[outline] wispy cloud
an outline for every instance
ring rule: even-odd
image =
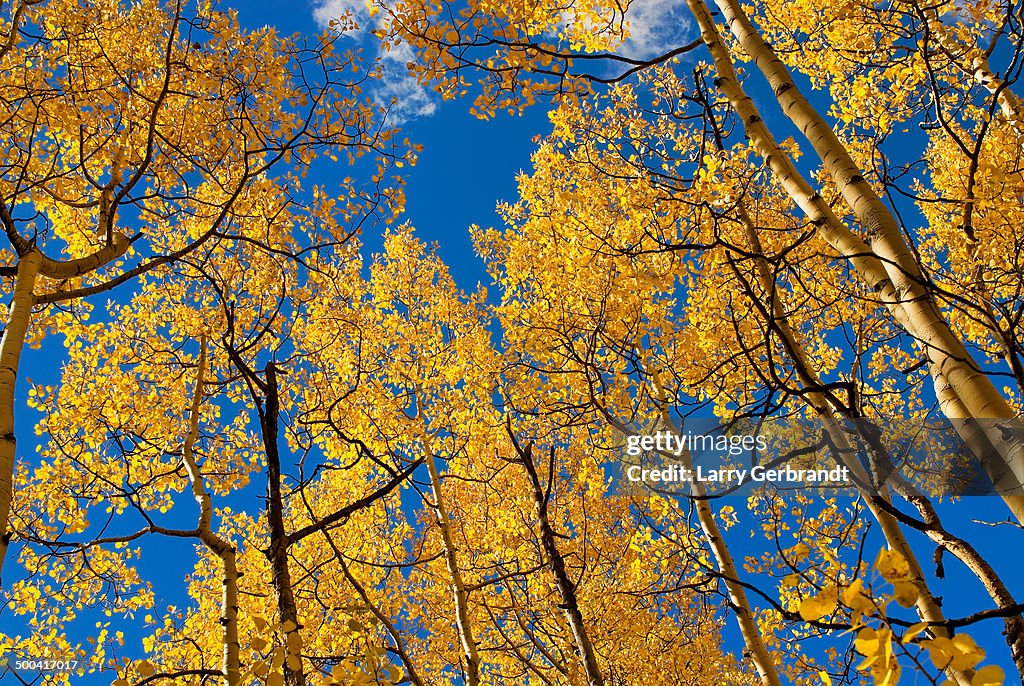
[[[433,90],[418,83],[415,76],[408,71],[407,64],[414,60],[414,52],[408,44],[402,43],[381,55],[383,76],[375,94],[382,100],[382,104],[395,103],[391,110],[392,117],[397,119],[397,124],[412,118],[432,115],[437,110],[437,96]]]
[[[379,105],[388,109],[391,123],[400,124],[414,118],[433,115],[437,108],[437,97],[431,89],[418,83],[406,65],[415,58],[409,45],[403,43],[387,51],[381,50],[378,43],[376,56],[380,61],[382,77],[370,90],[371,96]],[[371,16],[365,0],[313,0],[313,19],[323,28],[328,28],[331,21],[345,16],[356,23],[357,28],[346,30],[346,36],[358,41],[375,41],[366,30],[377,21]]]
[[[637,59],[651,58],[664,53],[687,42],[687,35],[693,25],[685,5],[685,0],[630,0],[624,16],[629,37],[616,47],[614,51],[621,55]],[[605,37],[615,40],[623,18],[616,12],[599,19],[576,13],[574,8],[570,7],[560,11],[561,29],[569,29],[572,34],[603,32],[615,32]],[[555,30],[548,35],[554,36]]]
[[[630,36],[617,50],[621,55],[641,59],[655,56],[683,44],[692,25],[683,0],[631,0],[625,16],[628,23]],[[393,123],[402,123],[411,119],[433,115],[438,106],[438,97],[431,89],[418,83],[406,66],[414,57],[413,50],[403,42],[389,52],[376,48],[382,71],[382,78],[371,90],[371,95],[378,104],[388,109]],[[380,17],[372,18],[366,0],[313,0],[312,9],[314,19],[321,28],[328,28],[332,20],[347,18],[355,24],[355,28],[346,28],[345,35],[358,42],[373,41],[368,30],[379,21]]]
[[[620,48],[619,52],[627,56],[640,59],[654,57],[682,44],[691,26],[691,21],[683,0],[632,0],[625,15],[629,25],[630,36]]]
[[[313,0],[313,18],[321,28],[327,28],[331,21],[347,15],[351,16],[360,27],[356,32],[361,34],[368,23],[370,16],[365,0]],[[349,35],[353,35],[351,31]]]

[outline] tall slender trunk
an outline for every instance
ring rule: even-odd
[[[32,315],[34,285],[43,259],[41,253],[33,250],[21,257],[18,262],[15,285],[6,325],[0,345],[0,527],[0,572],[7,552],[12,534],[9,525],[9,520],[13,497],[13,480],[16,455],[16,444],[14,418],[16,383],[21,354]]]
[[[758,627],[743,586],[739,581],[738,570],[715,519],[702,481],[692,480],[691,487],[694,497],[692,501],[697,512],[698,519],[714,558],[717,570],[723,579],[729,596],[730,606],[737,620],[746,651],[754,665],[763,686],[781,686],[781,681],[770,653]],[[652,372],[652,381],[664,428],[674,433],[679,434],[669,415],[666,395],[657,372]],[[683,469],[693,472],[693,464],[688,450],[684,450],[677,458]]]
[[[201,541],[221,560],[222,568],[221,628],[223,649],[222,669],[227,686],[237,686],[241,685],[238,628],[238,573],[236,563],[236,551],[233,545],[213,532],[211,526],[213,509],[211,496],[205,488],[200,470],[194,454],[194,447],[199,434],[199,417],[204,388],[207,357],[207,344],[205,338],[201,342],[201,351],[197,366],[196,382],[189,415],[189,429],[183,445],[183,462],[191,483],[193,495],[200,508],[200,514],[197,530]]]
[[[458,564],[457,551],[451,531],[450,519],[442,493],[440,479],[434,455],[430,454],[426,461],[430,480],[432,497],[434,501],[432,505],[442,539],[445,560],[449,575],[456,612],[456,626],[465,662],[465,676],[467,686],[480,686],[480,660],[476,641],[473,634],[469,611],[468,593]],[[424,438],[423,449],[429,451],[430,447]]]
[[[543,490],[532,456],[532,442],[522,450],[513,437],[513,444],[519,455],[519,461],[524,465],[530,482],[534,504],[537,510],[542,546],[558,590],[561,602],[561,607],[565,612],[582,661],[589,686],[604,686],[604,681],[599,668],[596,653],[585,626],[576,595],[576,586],[569,577],[563,557],[556,544],[554,531],[550,523],[548,511],[550,489],[551,485],[549,480],[548,491]],[[548,480],[554,478],[553,469]],[[552,448],[552,464],[555,450]]]
[[[716,0],[734,35],[768,81],[784,113],[804,134],[870,238],[871,251],[879,258],[899,297],[897,302],[907,314],[909,331],[924,349],[931,373],[943,376],[969,413],[966,417],[952,414],[950,405],[942,409],[950,419],[1015,419],[1016,412],[983,372],[942,316],[915,257],[902,236],[896,219],[874,191],[830,126],[799,90],[784,64],[758,33],[736,0]],[[1024,446],[1004,439],[1000,430],[989,422],[981,425],[1016,477],[1016,486],[1024,481]],[[703,0],[689,0],[693,3],[703,4]]]
[[[999,609],[1006,610],[1017,605],[1016,600],[1002,579],[991,566],[969,542],[952,534],[945,529],[931,502],[915,487],[901,478],[892,479],[893,490],[917,509],[925,525],[924,532],[934,543],[955,556],[980,580],[991,598]],[[1024,618],[1018,613],[1004,617],[1005,638],[1011,652],[1011,656],[1020,676],[1024,680]]]
[[[264,552],[271,565],[271,580],[275,595],[279,617],[285,633],[287,657],[282,667],[286,686],[305,686],[306,682],[301,656],[302,647],[301,626],[293,592],[288,561],[290,542],[284,524],[280,453],[278,444],[280,407],[276,365],[269,361],[265,368],[265,402],[261,428],[267,462],[267,509],[266,514],[270,539],[268,547]]]
[[[743,640],[750,658],[754,665],[763,686],[781,686],[781,681],[770,653],[765,644],[758,627],[743,586],[739,582],[738,570],[717,524],[704,487],[702,482],[694,480],[692,484],[695,506],[701,528],[707,540],[719,572],[724,579],[730,602],[730,607],[736,617]],[[693,465],[687,450],[680,457],[681,466],[692,473]],[[676,429],[670,425],[666,428]]]

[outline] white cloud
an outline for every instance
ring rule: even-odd
[[[374,96],[380,104],[390,108],[390,116],[393,123],[400,124],[413,118],[433,115],[437,108],[437,97],[432,90],[419,84],[414,76],[409,71],[406,65],[415,58],[413,52],[409,44],[403,43],[380,55],[383,75],[379,85],[374,88]],[[392,100],[396,101],[392,107]]]
[[[666,52],[683,44],[691,24],[690,17],[682,0],[632,0],[625,15],[629,25],[630,36],[620,48],[619,52],[632,58],[649,58]]]
[[[365,0],[313,0],[313,18],[321,28],[327,28],[331,20],[335,20],[347,14],[361,27],[366,26],[369,19],[369,12]]]
[[[683,0],[631,0],[626,14],[630,36],[617,50],[620,54],[640,59],[656,56],[682,44],[691,25]],[[382,67],[382,79],[369,90],[377,104],[387,108],[394,123],[402,123],[411,119],[432,115],[437,109],[438,96],[429,88],[419,84],[405,65],[415,58],[409,46],[403,42],[388,52],[378,49],[376,55]],[[365,29],[380,19],[371,18],[366,0],[313,0],[313,18],[321,28],[327,28],[331,20],[348,17],[358,25],[359,29],[346,29],[345,35],[355,41],[377,43]]]
[[[630,0],[624,16],[630,36],[614,49],[614,53],[637,59],[653,58],[685,43],[692,24],[689,13],[685,6],[685,0]],[[615,31],[617,36],[621,18],[617,12],[613,15],[609,9],[608,15],[597,21],[590,17],[577,15],[570,7],[560,12],[561,28],[572,27],[573,33],[591,33],[598,30],[604,32]],[[557,32],[551,31],[551,37]]]
[[[346,30],[344,35],[357,41],[368,41],[377,48],[376,58],[381,62],[382,78],[368,90],[376,103],[389,110],[389,121],[393,124],[400,124],[414,118],[433,115],[437,108],[437,97],[432,90],[419,84],[406,66],[415,58],[410,45],[403,43],[387,51],[382,50],[376,40],[364,30],[376,21],[371,16],[365,0],[313,0],[313,18],[321,28],[328,28],[331,20],[347,16],[360,28]]]

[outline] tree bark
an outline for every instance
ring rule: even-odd
[[[271,361],[265,366],[265,406],[261,417],[263,442],[267,460],[267,509],[266,514],[270,539],[269,546],[264,552],[271,565],[271,580],[275,595],[279,617],[285,634],[287,657],[283,666],[283,673],[286,686],[305,686],[306,682],[301,656],[302,647],[301,626],[293,592],[288,561],[290,542],[284,523],[280,454],[278,442],[279,432],[278,428],[280,408],[276,365]]]
[[[199,434],[199,418],[204,388],[207,357],[207,344],[205,338],[201,342],[201,350],[196,373],[196,384],[190,410],[189,427],[183,446],[183,462],[191,483],[193,495],[200,508],[200,514],[197,530],[200,538],[210,551],[220,558],[222,565],[222,584],[221,619],[223,651],[222,669],[227,686],[241,686],[240,651],[238,632],[238,573],[236,563],[236,551],[233,545],[213,532],[211,526],[213,510],[211,496],[205,488],[200,470],[194,455],[194,447]]]
[[[465,676],[467,686],[480,686],[480,660],[476,641],[473,634],[468,605],[468,594],[458,563],[456,547],[451,532],[450,520],[441,490],[441,483],[434,456],[430,454],[426,460],[430,480],[434,511],[443,542],[445,562],[448,570],[456,613],[456,626],[465,662]],[[425,451],[431,451],[425,438],[422,446]]]
[[[561,599],[561,607],[565,613],[575,640],[589,686],[604,686],[604,681],[599,668],[596,652],[587,632],[576,595],[576,586],[569,577],[564,560],[556,544],[554,532],[549,520],[548,507],[549,503],[550,483],[547,492],[543,489],[532,456],[532,442],[522,450],[513,437],[513,444],[519,455],[519,460],[525,467],[529,480],[538,518],[543,549]],[[555,454],[552,447],[552,462]]]
[[[30,251],[19,259],[14,290],[5,330],[0,345],[0,527],[0,573],[8,549],[12,533],[9,526],[9,520],[13,497],[13,482],[16,453],[14,414],[16,383],[21,354],[32,315],[34,285],[42,262],[42,255],[37,251]]]

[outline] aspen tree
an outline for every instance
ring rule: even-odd
[[[446,567],[448,572],[452,598],[455,610],[455,623],[465,664],[465,676],[467,684],[471,686],[478,686],[480,682],[481,661],[468,609],[469,595],[459,564],[459,559],[452,531],[452,527],[442,489],[442,484],[434,456],[432,454],[427,461],[430,480],[432,507],[436,517],[436,523],[441,536]],[[428,443],[424,440],[424,449],[429,451]]]
[[[763,318],[777,333],[783,353],[793,357],[795,371],[807,391],[805,399],[821,421],[831,440],[836,461],[846,465],[854,475],[853,480],[872,514],[879,523],[890,549],[898,552],[910,567],[910,578],[918,589],[915,600],[920,617],[936,626],[935,636],[948,637],[948,633],[941,625],[946,621],[943,612],[927,584],[919,561],[891,510],[891,501],[885,492],[874,493],[874,482],[859,461],[851,458],[856,452],[847,433],[851,430],[842,424],[837,414],[856,422],[850,408],[835,404],[835,398],[815,389],[825,388],[803,343],[789,322],[786,306],[776,285],[753,221],[742,198],[735,203],[736,219],[741,226],[760,286],[761,293],[767,294],[768,303],[760,304],[756,293],[749,292],[752,303],[761,309]],[[892,476],[895,490],[917,508],[928,524],[927,535],[962,560],[982,582],[994,601],[1002,608],[1014,607],[1016,603],[1001,579],[967,542],[952,536],[943,530],[931,502],[900,475]],[[1024,675],[1024,632],[1020,615],[1006,618],[1007,640],[1019,669]],[[949,675],[958,683],[969,684],[974,675],[972,670],[951,670]],[[716,143],[721,147],[721,133],[709,110]],[[738,279],[742,280],[735,261],[729,261]],[[880,487],[887,490],[890,484],[883,482]],[[703,104],[706,110],[710,108],[705,97]]]
[[[807,101],[791,78],[785,66],[756,31],[737,2],[730,0],[718,0],[718,5],[739,43],[768,80],[784,112],[798,127],[812,145],[870,239],[871,252],[881,261],[898,297],[894,304],[906,311],[908,330],[924,348],[933,377],[947,384],[959,403],[947,399],[944,411],[952,421],[974,418],[983,420],[983,428],[1015,475],[1011,504],[1024,477],[1024,445],[1007,440],[984,419],[1015,419],[1016,412],[995,388],[942,317],[931,294],[926,290],[920,266],[901,234],[894,216],[875,193],[846,149],[816,108]],[[721,45],[706,6],[698,0],[689,4],[701,27],[704,39]],[[1013,509],[1019,520],[1021,513]]]
[[[251,214],[246,201],[294,160],[306,164],[326,150],[346,149],[355,156],[374,151],[382,161],[396,156],[390,129],[373,126],[374,108],[351,87],[366,75],[352,56],[336,55],[333,40],[308,48],[269,29],[245,32],[233,14],[213,10],[209,3],[192,7],[183,0],[146,0],[128,5],[112,0],[85,4],[69,0],[6,3],[0,48],[0,101],[11,115],[0,122],[0,135],[7,160],[0,179],[0,215],[12,258],[4,270],[15,278],[0,355],[0,565],[4,564],[12,533],[9,526],[16,452],[14,429],[15,385],[23,346],[55,321],[55,304],[84,312],[83,299],[169,267],[225,239]],[[399,194],[386,190],[382,207],[398,202]],[[287,197],[287,182],[280,183],[281,197]],[[353,67],[364,76],[350,78]]]
[[[928,307],[929,327],[941,329],[944,348],[929,352],[932,376],[945,412],[957,428],[964,431],[966,440],[974,441],[971,422],[962,423],[957,420],[973,417],[993,418],[998,415],[976,414],[983,408],[978,404],[972,409],[962,398],[944,365],[934,360],[945,360],[952,367],[960,368],[969,356],[945,325],[932,305],[925,305],[917,301],[932,298],[915,285],[922,281],[918,267],[899,278],[893,273],[904,269],[892,255],[880,254],[845,229],[831,211],[819,211],[822,200],[802,178],[787,154],[778,146],[751,100],[743,91],[737,80],[731,60],[719,36],[710,12],[702,2],[695,0],[689,4],[715,61],[719,86],[727,95],[759,153],[765,158],[796,201],[809,202],[816,214],[807,213],[819,228],[838,229],[834,240],[828,231],[823,232],[840,254],[847,255],[869,279],[868,283],[879,293],[894,315],[919,341],[925,334],[917,330],[925,315],[916,312],[923,307]],[[821,137],[829,142],[828,148],[844,161],[837,162],[832,174],[838,179],[841,166],[859,190],[851,192],[850,201],[856,193],[871,192],[862,198],[862,212],[867,205],[878,222],[890,215],[859,174],[851,171],[853,164],[845,150],[821,119],[803,99],[788,95],[795,87],[778,60],[768,51],[776,76],[781,82],[775,86],[780,96],[800,105],[800,110]],[[1003,499],[1018,518],[1024,513],[1024,497],[1017,493],[1020,484],[1012,452],[1003,454],[1013,472],[1005,473],[997,467],[993,473]],[[968,375],[990,391],[985,411],[1002,412],[999,417],[1012,418],[1015,413],[976,366]],[[980,429],[998,443],[1004,441],[989,432],[999,433],[989,422]],[[912,308],[907,308],[901,289],[916,299]],[[895,237],[903,246],[902,260],[912,260],[897,231]],[[844,243],[861,244],[852,252]],[[750,32],[743,32],[749,41],[755,41]],[[727,13],[734,21],[740,21],[734,13]],[[1003,409],[990,410],[993,402]],[[759,45],[768,50],[766,44],[756,38]],[[816,215],[822,217],[821,223],[815,220]],[[824,154],[825,143],[819,154]]]
[[[206,368],[207,344],[203,338],[196,373],[196,379],[192,403],[189,414],[189,430],[182,449],[182,457],[192,488],[193,495],[200,507],[200,517],[197,528],[201,540],[221,561],[223,568],[222,582],[223,586],[220,621],[223,632],[223,672],[227,686],[237,686],[241,683],[240,650],[238,631],[238,573],[235,548],[231,543],[211,530],[212,508],[211,497],[204,486],[201,473],[194,454],[194,448],[199,432],[199,413],[202,402]]]
[[[478,233],[478,245],[499,263],[493,271],[507,289],[504,305],[509,328],[522,327],[527,369],[573,370],[580,382],[579,395],[544,406],[544,412],[556,412],[560,401],[570,408],[584,408],[589,391],[592,405],[628,416],[631,408],[620,388],[631,387],[641,397],[644,376],[635,369],[636,357],[622,341],[647,335],[658,350],[657,364],[672,371],[677,402],[687,402],[685,393],[721,393],[729,403],[750,402],[745,411],[762,411],[744,396],[726,394],[740,384],[760,384],[801,404],[817,395],[826,420],[846,405],[863,410],[857,383],[825,383],[812,375],[819,366],[836,371],[815,328],[815,317],[787,303],[788,297],[814,299],[830,291],[817,291],[812,281],[785,280],[764,268],[781,271],[822,247],[784,244],[774,223],[792,211],[772,195],[762,196],[746,175],[729,184],[727,175],[741,169],[747,149],[705,154],[706,168],[724,168],[727,181],[706,181],[702,168],[692,188],[666,187],[650,181],[667,172],[652,163],[649,178],[618,149],[628,130],[640,148],[646,133],[631,118],[634,94],[624,87],[591,108],[582,103],[560,110],[553,141],[536,154],[533,176],[520,178],[521,203],[503,208],[512,227],[501,237],[494,231]],[[864,496],[894,548],[900,550],[914,588],[924,588],[925,574],[908,539],[914,529],[951,544],[989,591],[1011,631],[1007,642],[1017,644],[1012,630],[1019,607],[1000,589],[999,576],[928,514],[929,525],[905,514],[868,488]],[[689,198],[705,199],[719,214],[709,221],[708,235],[676,218],[680,204],[698,214],[700,206]],[[941,634],[958,620],[947,620],[929,588],[911,599]],[[682,288],[671,277],[693,289],[700,308],[683,320],[669,296]],[[657,126],[648,135],[666,137],[685,160],[692,129]],[[758,222],[742,222],[745,189],[761,215]],[[688,249],[706,258],[695,265],[670,257]],[[927,512],[927,504],[898,482],[896,491]],[[950,675],[964,684],[973,681],[971,667],[955,668]],[[542,264],[553,274],[573,274],[572,287],[540,270]],[[857,318],[874,314],[843,309],[844,315]],[[609,200],[595,203],[593,192],[600,190]],[[788,359],[813,360],[805,369]],[[776,242],[772,250],[761,244],[762,238]],[[804,618],[791,615],[785,620],[799,624]],[[629,435],[630,429],[618,421],[618,430]],[[779,330],[802,331],[789,338]],[[733,325],[738,341],[725,334]],[[787,218],[782,225],[787,228],[799,220]],[[739,374],[751,367],[750,381]],[[831,432],[842,440],[844,427]],[[721,355],[704,363],[702,355]],[[704,342],[703,328],[713,332]],[[803,278],[819,275],[808,269]],[[520,313],[529,308],[532,319]]]
[[[551,448],[551,459],[549,463],[548,488],[543,488],[533,460],[533,443],[528,443],[525,448],[520,446],[510,428],[510,424],[506,424],[510,438],[522,464],[527,472],[537,513],[543,548],[557,588],[581,658],[583,663],[587,682],[590,686],[603,686],[605,682],[577,600],[574,585],[567,572],[564,558],[558,548],[548,514],[548,508],[554,471],[554,448]]]

